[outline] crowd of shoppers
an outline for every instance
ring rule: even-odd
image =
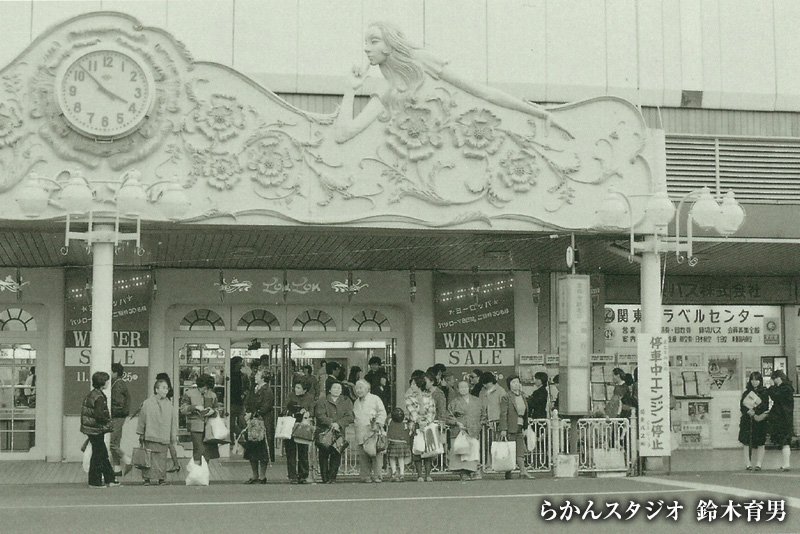
[[[546,418],[556,405],[557,395],[546,373],[536,373],[534,393],[527,397],[517,376],[510,376],[500,385],[495,374],[476,369],[464,380],[459,380],[441,364],[413,372],[400,406],[391,408],[391,384],[379,358],[369,359],[369,372],[352,366],[345,381],[345,370],[338,362],[325,362],[315,371],[310,365],[298,370],[292,378],[292,388],[282,405],[276,404],[268,365],[250,367],[239,358],[230,362],[238,377],[231,381],[231,442],[240,447],[253,472],[246,484],[266,484],[266,471],[274,459],[275,416],[293,417],[296,428],[305,425],[312,429],[308,435],[299,433],[282,441],[287,462],[287,477],[291,483],[306,484],[310,473],[310,444],[314,442],[322,483],[335,483],[345,448],[357,455],[363,481],[377,483],[383,481],[386,467],[392,481],[405,481],[406,466],[412,464],[417,482],[430,482],[435,458],[447,453],[449,469],[465,480],[480,478],[482,431],[488,427],[495,439],[514,442],[520,477],[531,477],[525,466],[526,445],[524,435],[530,419]],[[112,376],[97,372],[92,378],[94,388],[84,401],[81,429],[93,445],[89,483],[94,487],[114,486],[126,467],[119,442],[125,418],[138,416],[139,445],[150,451],[150,465],[141,471],[144,485],[165,485],[166,473],[181,470],[176,453],[178,418],[183,415],[192,445],[192,461],[197,465],[219,457],[218,445],[206,438],[209,419],[224,414],[216,393],[214,376],[203,374],[196,377],[195,386],[187,388],[180,399],[178,411],[174,409],[172,384],[167,373],[158,373],[151,396],[132,413],[122,365],[114,363]],[[110,458],[102,437],[106,432],[112,433]],[[110,379],[111,412],[106,407],[105,386]],[[173,460],[170,468],[167,453]],[[440,443],[447,436],[449,443]]]

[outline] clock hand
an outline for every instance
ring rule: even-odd
[[[86,68],[79,64],[79,66],[97,85],[99,90],[105,94],[113,99],[119,100],[127,104],[128,101],[108,89],[100,83],[100,81],[89,72]]]

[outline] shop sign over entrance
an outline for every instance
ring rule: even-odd
[[[434,307],[435,333],[435,362],[444,364],[459,375],[465,374],[476,368],[481,368],[498,373],[498,379],[513,373],[515,362],[513,282],[508,275],[450,275],[437,273],[434,278],[436,301]]]

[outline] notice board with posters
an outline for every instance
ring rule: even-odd
[[[443,364],[458,376],[476,369],[494,372],[503,387],[505,378],[514,373],[515,362],[513,278],[508,274],[452,274],[434,273],[435,362]]]
[[[131,400],[131,411],[135,410],[148,395],[149,337],[149,322],[152,290],[150,271],[139,270],[129,271],[114,272],[112,330],[112,361],[121,363],[124,368],[123,379],[127,384]],[[90,362],[91,358],[91,303],[90,272],[83,269],[66,269],[65,274],[66,305],[65,314],[64,395],[64,415],[80,415],[82,400],[91,388]]]

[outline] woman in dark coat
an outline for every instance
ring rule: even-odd
[[[548,406],[549,400],[548,375],[544,372],[537,372],[534,376],[534,381],[537,388],[532,393],[528,399],[528,417],[532,419],[545,419],[549,417],[549,411]]]
[[[763,385],[763,378],[760,372],[752,372],[749,376],[747,385],[740,399],[740,407],[741,413],[738,440],[743,446],[746,469],[760,471],[765,452],[765,447],[767,428],[766,413],[769,407],[769,397],[766,389]],[[761,401],[758,405],[749,408],[745,403],[745,399],[752,393]],[[755,468],[751,463],[751,452],[755,448]]]
[[[327,384],[326,397],[318,400],[315,407],[316,430],[315,437],[317,444],[320,470],[323,483],[333,484],[336,480],[341,460],[341,453],[337,448],[319,443],[320,435],[332,429],[336,438],[344,435],[346,428],[354,422],[353,404],[351,400],[342,394],[342,384],[335,380]]]
[[[769,396],[772,400],[773,404],[768,413],[769,432],[772,443],[782,447],[782,462],[781,471],[790,471],[790,444],[793,433],[793,397],[794,391],[784,371],[776,370],[771,375],[774,385],[768,389]]]
[[[269,441],[269,430],[273,423],[274,394],[269,384],[269,374],[264,370],[259,370],[255,377],[256,384],[253,390],[249,391],[245,399],[245,417],[247,421],[246,434],[243,445],[245,449],[244,458],[250,461],[252,475],[247,484],[266,484],[266,470],[270,460],[269,448],[273,445]]]

